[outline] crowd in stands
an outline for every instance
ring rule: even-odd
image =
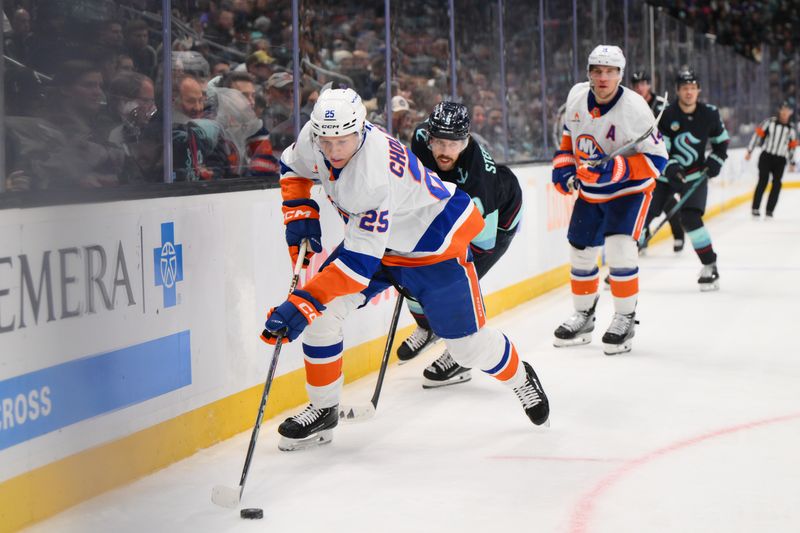
[[[164,69],[161,0],[16,0],[3,3],[4,26],[6,190],[18,191],[65,187],[94,187],[168,181],[198,181],[237,178],[278,179],[280,153],[294,141],[296,130],[308,120],[317,97],[327,82],[352,87],[363,96],[372,122],[392,130],[405,144],[436,103],[452,95],[450,21],[445,6],[423,0],[394,1],[391,16],[391,99],[387,104],[384,3],[329,2],[325,0],[304,0],[300,14],[299,112],[295,113],[291,0],[172,0],[171,65]],[[552,147],[543,143],[573,80],[572,3],[547,0],[545,17],[546,80],[541,80],[538,15],[523,2],[507,2],[504,15],[505,91],[502,95],[497,3],[491,2],[460,2],[455,14],[456,93],[472,112],[472,129],[499,160],[515,161],[549,157]],[[675,15],[696,23],[716,14],[695,1],[669,2]],[[172,168],[164,172],[163,123],[171,117]],[[708,31],[731,32],[736,43],[745,27],[720,17]],[[775,42],[792,50],[797,46],[797,33],[780,26]],[[776,18],[784,8],[786,21],[798,15],[793,3],[774,1]],[[608,33],[619,39],[623,31],[621,17],[607,16]],[[595,30],[580,33],[578,48],[589,50],[598,38]],[[713,2],[732,13],[761,2]],[[163,95],[165,75],[172,81],[172,95]],[[635,43],[642,33],[630,30],[630,42]]]

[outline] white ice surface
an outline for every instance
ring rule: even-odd
[[[604,357],[598,340],[611,318],[611,294],[604,290],[598,308],[598,330],[589,346],[553,349],[551,332],[572,310],[566,286],[492,320],[516,343],[519,353],[537,369],[551,402],[551,428],[538,428],[529,423],[513,393],[479,373],[467,384],[435,390],[421,389],[421,372],[441,350],[441,344],[406,365],[390,367],[376,418],[367,423],[337,427],[332,444],[315,450],[287,453],[277,451],[276,419],[264,424],[241,506],[264,508],[263,521],[240,520],[238,510],[220,509],[209,500],[214,484],[237,485],[249,437],[248,431],[134,483],[99,496],[29,529],[33,532],[314,532],[485,532],[523,531],[576,533],[667,532],[800,532],[800,282],[800,190],[784,190],[775,221],[752,220],[747,205],[711,220],[709,227],[719,258],[721,292],[700,293],[695,284],[700,265],[689,244],[681,254],[673,254],[670,242],[655,245],[641,261],[640,321],[632,354]],[[346,402],[368,402],[375,379],[373,375],[345,388]]]

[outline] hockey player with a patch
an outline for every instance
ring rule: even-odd
[[[282,153],[280,179],[287,244],[295,257],[303,241],[309,242],[313,253],[322,251],[319,207],[310,194],[312,186],[318,183],[344,220],[344,238],[318,272],[305,282],[302,290],[294,290],[285,302],[269,311],[262,339],[275,344],[280,332],[289,343],[303,334],[303,348],[309,404],[303,411],[280,424],[281,449],[289,451],[330,441],[333,427],[338,424],[338,405],[343,383],[342,358],[344,348],[343,327],[347,315],[394,284],[423,303],[434,334],[444,339],[454,360],[465,367],[479,369],[516,392],[530,421],[538,425],[546,423],[550,406],[532,367],[521,361],[512,342],[498,330],[485,326],[486,315],[474,265],[469,256],[469,242],[482,230],[483,222],[477,209],[468,196],[424,167],[412,152],[394,138],[365,121],[366,111],[359,95],[351,89],[327,89],[318,98],[308,123],[303,127],[296,142]]]
[[[700,87],[693,70],[685,69],[679,73],[676,83],[678,95],[675,101],[666,109],[659,126],[669,152],[669,159],[657,186],[648,215],[647,224],[663,211],[666,199],[676,193],[682,196],[687,193],[697,180],[703,180],[686,199],[680,210],[680,219],[703,266],[697,282],[701,291],[715,290],[719,288],[718,280],[719,276],[716,263],[717,257],[712,245],[711,238],[702,218],[705,212],[708,190],[707,180],[718,176],[726,159],[729,136],[718,110],[715,106],[699,101]],[[706,156],[706,147],[710,143],[711,153]]]
[[[556,189],[567,195],[575,187],[578,191],[567,235],[570,245],[571,283],[575,313],[555,331],[554,345],[558,347],[590,342],[594,327],[599,275],[597,261],[600,249],[605,244],[606,260],[610,267],[609,280],[615,311],[611,324],[603,337],[604,351],[609,355],[630,351],[635,322],[635,313],[638,295],[638,256],[636,243],[641,233],[655,180],[666,162],[666,150],[657,130],[626,152],[611,158],[606,157],[641,136],[655,121],[644,98],[620,85],[626,60],[618,47],[602,45],[594,49],[588,58],[587,73],[590,81],[574,85],[567,98],[566,121],[561,144],[554,157],[552,179]]]

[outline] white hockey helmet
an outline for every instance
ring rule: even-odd
[[[624,71],[626,62],[623,52],[618,46],[610,45],[599,45],[589,54],[587,64],[587,77],[592,65],[598,65],[618,67],[620,71],[620,78],[624,77]]]
[[[345,89],[327,89],[321,93],[314,107],[310,117],[312,134],[315,140],[321,136],[344,136],[354,133],[358,133],[360,138],[364,131],[366,115],[366,109],[359,95],[351,88]]]

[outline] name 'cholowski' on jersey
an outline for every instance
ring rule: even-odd
[[[335,260],[311,281],[314,287],[303,287],[324,304],[337,296],[364,290],[381,263],[390,266],[425,266],[463,255],[469,243],[481,230],[484,224],[479,212],[467,194],[457,189],[454,184],[442,182],[435,173],[423,166],[412,152],[395,139],[367,122],[361,146],[346,165],[340,169],[333,168],[312,138],[311,126],[308,122],[301,131],[296,143],[283,152],[281,159],[281,186],[284,199],[309,197],[312,184],[321,184],[328,197],[345,221],[343,246]]]
[[[569,93],[565,113],[565,124],[559,151],[573,152],[577,166],[588,161],[602,158],[641,136],[654,121],[653,114],[645,100],[635,92],[620,85],[618,92],[608,104],[598,104],[587,81],[575,85]],[[651,135],[622,155],[626,158],[629,168],[627,173],[618,180],[605,183],[588,183],[581,180],[579,194],[587,201],[595,203],[605,202],[618,197],[653,189],[656,179],[667,160],[667,150],[659,132],[656,128]]]

